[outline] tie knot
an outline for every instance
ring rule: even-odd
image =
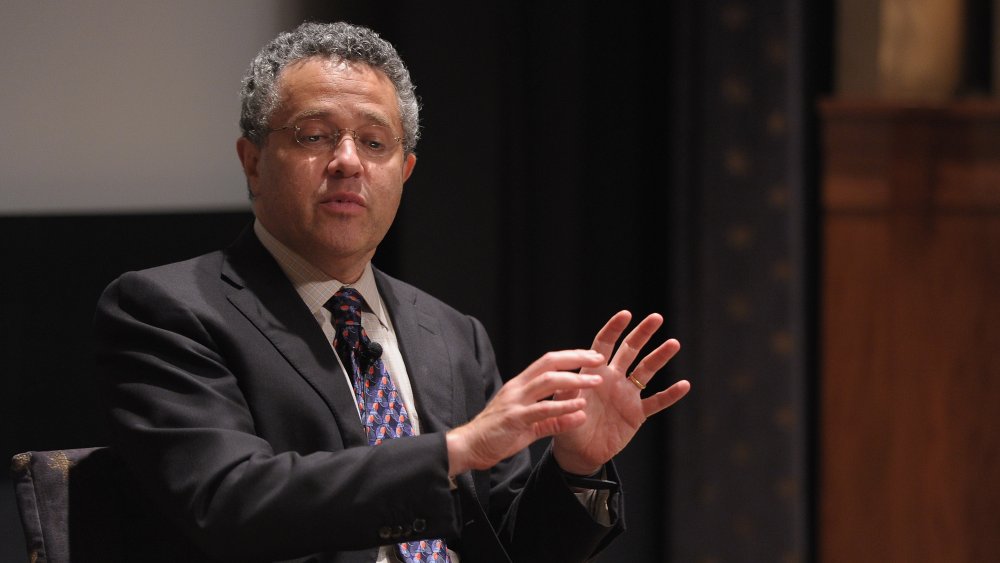
[[[325,304],[326,308],[331,311],[333,319],[334,327],[353,326],[360,326],[361,322],[360,313],[363,307],[364,301],[359,292],[353,288],[343,287]]]

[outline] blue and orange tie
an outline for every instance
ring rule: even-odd
[[[370,446],[378,445],[385,439],[412,436],[413,431],[407,410],[379,354],[367,352],[373,348],[362,325],[360,313],[364,304],[363,299],[356,289],[344,287],[333,296],[324,306],[332,312],[335,334],[333,345],[345,368],[351,372],[355,398]],[[399,555],[404,563],[425,563],[429,562],[450,563],[445,543],[442,539],[427,539],[397,544]]]

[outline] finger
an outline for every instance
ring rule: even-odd
[[[567,391],[574,391],[599,385],[603,380],[602,376],[567,372],[550,372],[543,373],[527,382],[520,390],[522,399],[534,402],[563,392],[563,397],[568,397]]]
[[[578,389],[560,389],[555,392],[552,397],[553,400],[564,400],[571,399],[576,397],[581,396],[581,389],[577,388]]]
[[[586,401],[583,397],[566,400],[547,400],[539,401],[528,406],[522,410],[520,415],[521,421],[530,424],[534,424],[543,422],[547,419],[558,418],[576,412],[582,411],[586,405]]]
[[[613,369],[624,372],[628,370],[640,352],[663,323],[663,317],[656,312],[645,317],[637,326],[630,331],[616,351],[609,364]]]
[[[580,426],[585,423],[587,418],[585,413],[581,411],[576,411],[557,417],[546,419],[536,424],[534,430],[537,438],[542,438],[555,435]]]
[[[606,362],[606,356],[593,350],[565,350],[548,352],[533,362],[519,374],[508,383],[526,384],[531,380],[547,372],[576,370],[581,368],[602,365]]]
[[[644,414],[647,418],[673,405],[685,396],[690,390],[691,386],[689,381],[682,380],[675,383],[665,390],[659,392],[643,400],[642,405]]]
[[[630,375],[635,378],[644,385],[648,384],[652,377],[670,361],[677,353],[680,349],[680,343],[675,339],[668,339],[640,361]]]
[[[629,311],[623,310],[612,316],[607,322],[598,332],[593,342],[592,349],[604,355],[605,358],[611,358],[618,340],[628,325],[632,317]]]

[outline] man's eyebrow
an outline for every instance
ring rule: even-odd
[[[361,114],[370,121],[376,124],[391,128],[391,125],[388,119],[383,115],[379,113],[369,112],[366,111]]]
[[[329,111],[318,109],[314,109],[312,110],[307,110],[300,113],[296,114],[291,117],[291,123],[295,123],[305,119],[311,119],[326,118],[330,115]]]
[[[392,128],[390,121],[383,114],[369,111],[361,111],[360,116],[368,122]],[[296,122],[304,119],[325,118],[330,118],[332,114],[330,111],[322,109],[307,110],[293,117],[293,121]]]

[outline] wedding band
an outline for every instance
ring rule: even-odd
[[[629,374],[628,379],[640,390],[644,390],[646,387],[646,385],[637,380],[633,375]]]

